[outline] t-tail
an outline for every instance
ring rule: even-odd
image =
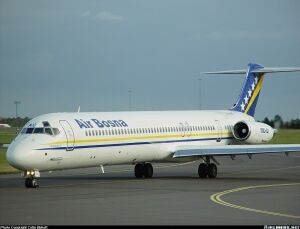
[[[230,110],[241,112],[249,115],[254,116],[256,107],[263,82],[265,74],[268,73],[287,72],[291,72],[300,71],[300,68],[265,68],[264,66],[257,64],[248,63],[248,69],[238,70],[223,71],[211,72],[206,72],[206,74],[247,74],[241,91],[236,103],[234,105]]]

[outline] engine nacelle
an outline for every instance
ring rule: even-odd
[[[247,144],[260,144],[265,143],[269,141],[273,138],[274,133],[274,129],[268,125],[263,123],[257,122],[249,122],[241,121],[237,123],[236,123],[233,128],[233,135],[235,139],[245,142]]]

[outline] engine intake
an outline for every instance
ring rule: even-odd
[[[246,143],[247,144],[260,144],[265,143],[271,140],[274,134],[274,129],[268,125],[263,123],[257,122],[251,122],[241,121],[237,123],[236,123],[233,128],[233,135],[236,140],[242,141]]]

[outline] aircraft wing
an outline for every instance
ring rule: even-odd
[[[235,145],[213,146],[183,146],[178,148],[175,152],[173,158],[189,157],[196,156],[223,156],[246,155],[256,154],[269,153],[283,153],[296,152],[300,152],[300,144],[267,144],[265,145]]]

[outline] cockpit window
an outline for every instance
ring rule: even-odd
[[[43,133],[44,133],[44,128],[35,128],[33,133],[40,133],[38,134]]]
[[[49,122],[45,121],[43,122],[42,122],[44,127],[50,127],[50,126]]]
[[[52,130],[51,128],[45,128],[45,133],[51,135],[53,135]]]
[[[60,132],[58,128],[54,128],[52,129],[54,134],[54,135],[58,135]]]
[[[26,130],[25,133],[28,134],[34,133],[33,132],[34,128],[28,128],[24,130]]]
[[[41,123],[43,123],[43,127],[39,127],[31,128],[33,127],[27,128],[23,128],[23,131],[22,129],[21,134],[47,134],[53,136],[55,136],[59,134],[60,132],[58,128],[52,128],[49,123],[50,122],[45,121]]]

